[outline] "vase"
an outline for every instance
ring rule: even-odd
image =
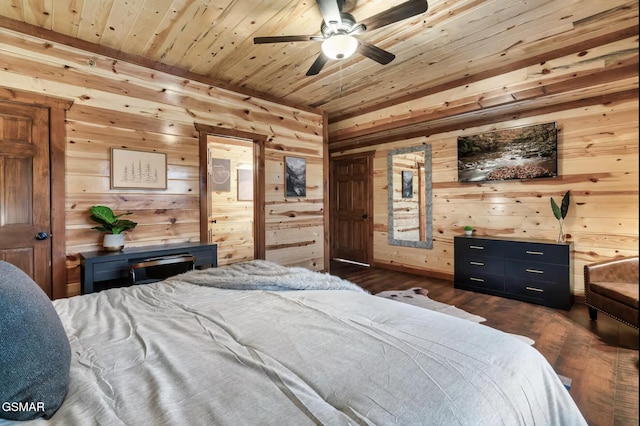
[[[471,230],[465,230],[464,232],[466,236],[471,236],[473,231]]]
[[[563,223],[561,222],[559,222],[560,227],[558,236],[557,241],[559,243],[567,242],[566,241],[566,236],[563,229]]]
[[[103,245],[104,250],[109,251],[119,251],[124,248],[125,242],[124,234],[104,234]]]

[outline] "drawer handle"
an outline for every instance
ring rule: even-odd
[[[526,272],[539,274],[543,274],[544,272],[545,271],[534,269],[530,269],[528,268],[524,270],[526,271]]]
[[[470,247],[469,245],[470,249],[475,249],[482,250],[485,248],[482,246],[470,245]]]
[[[484,280],[484,279],[477,278],[473,277],[470,277],[470,278],[471,281],[482,282],[483,284]]]
[[[544,253],[545,252],[535,251],[528,251],[528,250],[524,253],[534,255],[543,255]]]
[[[525,287],[526,291],[527,290],[543,293],[544,291],[543,289],[531,287]]]
[[[484,266],[484,263],[483,262],[479,262],[471,261],[470,263],[471,265],[480,266]]]

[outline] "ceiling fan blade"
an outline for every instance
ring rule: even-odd
[[[422,13],[426,12],[428,8],[428,4],[427,0],[411,0],[406,2],[363,20],[359,23],[365,25],[367,30],[371,30],[383,27],[390,24],[403,20]]]
[[[390,63],[395,57],[395,55],[376,46],[367,42],[359,40],[359,44],[357,50],[357,52],[383,65]]]
[[[354,10],[357,4],[357,0],[339,0],[339,7],[341,12],[345,12],[348,13]]]
[[[340,8],[338,4],[338,0],[315,0],[321,13],[325,23],[330,26],[335,23],[336,28],[340,26],[342,22],[340,12]]]
[[[291,36],[278,36],[256,37],[254,39],[254,44],[277,43],[295,42],[302,41],[314,41],[323,40],[323,37],[319,36],[299,35],[293,35]]]
[[[317,75],[321,70],[328,60],[329,59],[325,54],[321,52],[316,59],[308,71],[307,70],[306,76],[308,76]]]

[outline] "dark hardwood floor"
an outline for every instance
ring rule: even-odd
[[[453,288],[452,281],[424,277],[411,274],[332,261],[331,273],[354,282],[373,294],[386,290],[398,290],[420,287],[429,290],[429,297],[440,302],[450,304],[487,319],[483,324],[507,332],[524,335],[535,340],[534,347],[542,353],[557,373],[573,379],[570,393],[589,424],[593,426],[624,425],[639,425],[639,331],[600,313],[597,321],[590,321],[587,306],[578,299],[570,311],[557,310],[523,302]]]

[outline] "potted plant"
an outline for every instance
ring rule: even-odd
[[[550,201],[552,210],[555,217],[558,221],[560,226],[557,243],[564,242],[566,239],[563,228],[564,223],[564,219],[567,215],[570,201],[569,190],[564,195],[561,202],[560,208],[551,196]]]
[[[465,235],[470,236],[471,236],[473,231],[473,227],[471,226],[464,226],[463,230],[464,230]]]
[[[103,246],[105,250],[112,251],[123,250],[125,241],[124,236],[124,232],[135,228],[138,223],[125,219],[119,219],[123,216],[133,214],[130,211],[117,215],[107,206],[95,205],[89,209],[90,214],[90,219],[101,225],[91,228],[104,233]]]

